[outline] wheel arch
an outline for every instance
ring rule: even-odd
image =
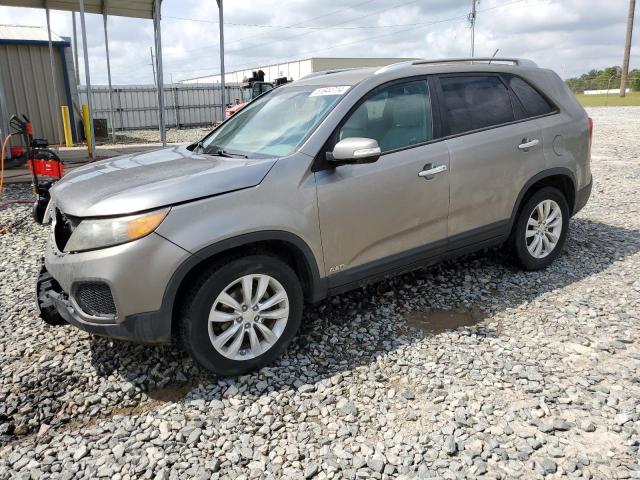
[[[511,216],[508,231],[511,232],[522,207],[531,195],[542,188],[549,186],[555,187],[565,195],[571,214],[574,214],[577,191],[577,185],[574,173],[570,169],[562,167],[558,167],[542,171],[537,174],[528,181],[521,190],[514,205]]]
[[[306,242],[296,235],[285,231],[259,231],[226,239],[203,248],[183,262],[173,274],[165,290],[163,298],[162,310],[170,316],[173,331],[176,325],[175,318],[176,310],[191,281],[210,265],[224,255],[238,256],[260,252],[271,254],[279,258],[289,265],[300,279],[306,301],[313,303],[318,302],[327,296],[326,282],[321,278],[315,257]]]

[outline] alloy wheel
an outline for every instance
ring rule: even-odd
[[[273,346],[284,332],[289,315],[289,300],[286,291],[280,282],[271,276],[262,274],[251,274],[240,277],[225,287],[215,300],[209,314],[208,325],[209,336],[213,346],[221,355],[233,360],[248,360],[263,354]]]
[[[539,259],[544,258],[550,254],[556,247],[560,239],[563,225],[563,220],[561,208],[554,200],[547,199],[542,201],[534,208],[529,217],[526,228],[525,239],[528,251],[535,258]]]

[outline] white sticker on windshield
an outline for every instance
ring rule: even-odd
[[[310,95],[310,97],[321,96],[335,96],[344,94],[351,86],[332,86],[330,87],[324,87],[315,89]]]

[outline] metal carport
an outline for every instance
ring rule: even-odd
[[[163,78],[162,59],[161,22],[161,0],[8,0],[0,0],[0,5],[15,7],[22,7],[42,9],[47,10],[47,26],[50,35],[49,10],[58,10],[76,12],[80,13],[81,28],[88,102],[92,143],[90,153],[93,158],[95,150],[95,140],[93,120],[93,110],[85,22],[85,12],[102,14],[104,19],[105,41],[109,87],[111,91],[111,77],[108,44],[107,15],[146,19],[153,19],[156,51],[156,71],[157,81],[159,126],[162,143],[166,146],[166,133],[164,113]],[[110,109],[113,116],[113,104]]]

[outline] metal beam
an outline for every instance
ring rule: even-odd
[[[219,27],[220,43],[220,58],[221,80],[221,112],[222,118],[224,121],[225,115],[226,100],[225,77],[224,54],[224,39],[223,6],[223,0],[216,0],[218,5],[219,11]]]
[[[95,158],[95,139],[93,115],[93,108],[91,84],[87,42],[85,21],[84,0],[79,0],[80,15],[83,49],[87,94],[87,101],[89,112],[89,127],[91,139],[90,155],[91,159]]]
[[[116,140],[115,135],[115,117],[113,105],[113,95],[111,74],[110,65],[109,43],[108,40],[108,27],[107,0],[103,1],[103,19],[106,55],[107,71],[108,78],[109,96],[109,114],[111,126],[111,131],[112,143],[115,143]]]
[[[80,85],[80,77],[78,55],[78,49],[77,36],[76,21],[75,10],[72,13],[73,37],[73,44],[74,64],[76,85]]]
[[[60,115],[60,101],[57,86],[55,65],[54,60],[52,40],[50,21],[50,12],[49,8],[46,8],[46,18],[48,38],[49,52],[52,81],[54,92],[55,107],[53,113],[54,127],[56,134],[56,144],[61,145],[62,141],[59,121]]]
[[[0,75],[0,141],[4,141],[5,137],[9,132],[8,119],[9,115],[7,111],[7,107],[5,99],[2,79],[2,75]],[[5,153],[5,158],[8,159],[10,158],[9,149]]]
[[[152,19],[153,6],[155,0],[110,0],[109,12],[113,16],[119,16],[135,18]],[[0,5],[16,7],[41,8],[49,8],[53,10],[72,11],[79,11],[78,1],[74,0],[46,0],[46,5],[44,4],[45,0],[0,0]],[[102,14],[102,0],[85,0],[83,6],[86,13]]]
[[[160,135],[163,146],[167,146],[166,135],[165,115],[164,102],[164,92],[162,54],[161,21],[161,0],[154,0],[154,29],[156,48],[156,63],[158,102],[158,115]]]

